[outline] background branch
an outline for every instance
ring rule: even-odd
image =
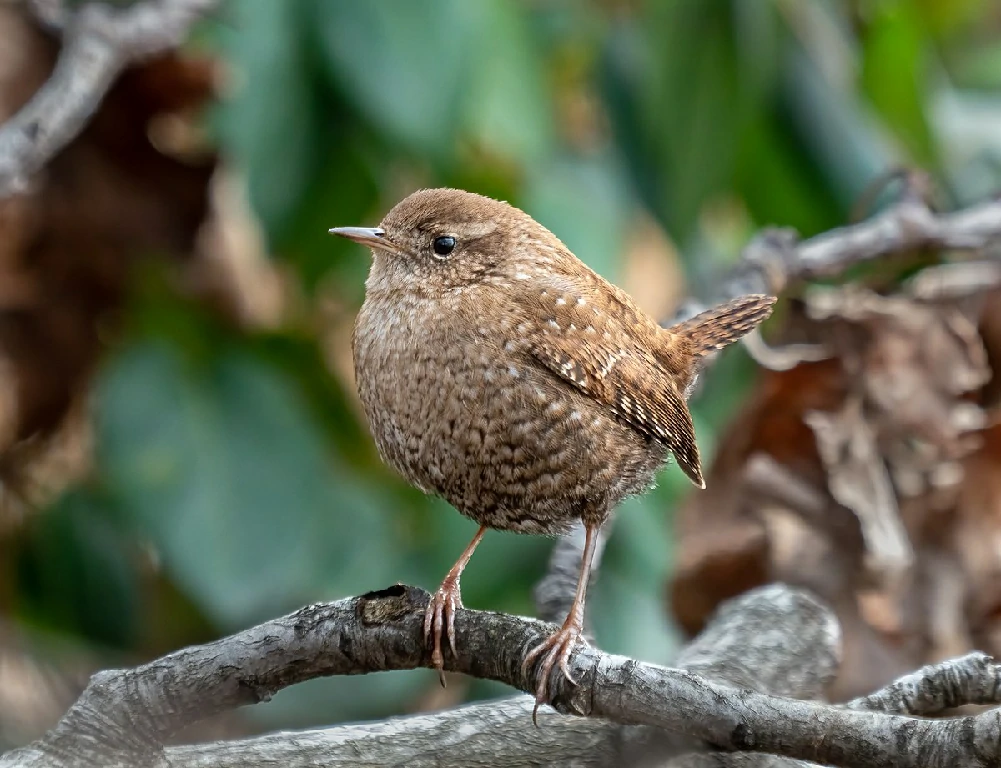
[[[585,530],[582,524],[578,522],[570,533],[557,539],[550,556],[546,574],[538,583],[534,592],[537,614],[542,620],[557,623],[562,621],[570,609],[580,569],[585,537]],[[589,584],[593,584],[598,574],[603,553],[614,522],[614,513],[599,530]]]
[[[217,4],[218,0],[147,0],[119,10],[103,4],[87,3],[71,14],[61,3],[37,2],[28,4],[38,16],[50,24],[63,26],[63,45],[52,75],[23,108],[0,127],[0,198],[26,190],[33,175],[39,172],[50,159],[80,133],[119,74],[129,65],[175,48],[185,39],[191,25]]]
[[[790,284],[818,278],[835,276],[855,265],[923,249],[954,250],[961,251],[985,249],[1001,241],[1001,200],[993,199],[952,213],[936,213],[919,196],[908,195],[871,219],[855,224],[833,229],[800,242],[794,230],[774,228],[764,229],[745,247],[740,263],[720,281],[716,296],[723,299],[750,293],[781,294]],[[693,300],[686,303],[681,314],[686,316],[700,311],[704,305]]]

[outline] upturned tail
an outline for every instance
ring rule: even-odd
[[[703,357],[736,341],[756,327],[771,314],[776,298],[771,296],[759,294],[748,294],[714,307],[670,328],[671,332],[685,336],[691,345],[691,353],[695,358]]]
[[[758,326],[771,312],[777,298],[765,295],[749,294],[719,305],[668,328],[665,337],[668,341],[661,353],[662,360],[677,371],[677,378],[668,395],[672,403],[672,412],[684,416],[673,429],[674,439],[668,444],[681,469],[695,485],[705,488],[698,448],[690,415],[684,400],[697,366],[692,365],[692,360],[701,358],[734,342]]]

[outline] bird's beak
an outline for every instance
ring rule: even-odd
[[[365,246],[391,252],[396,250],[394,244],[385,237],[385,231],[380,228],[350,227],[336,227],[330,229],[328,233],[346,238]]]

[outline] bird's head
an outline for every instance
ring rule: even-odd
[[[374,228],[338,227],[329,232],[370,247],[374,256],[369,286],[393,290],[411,290],[423,293],[438,293],[481,283],[492,278],[502,282],[520,274],[533,259],[558,240],[528,215],[509,204],[458,189],[424,189],[409,195],[388,212],[379,226]]]

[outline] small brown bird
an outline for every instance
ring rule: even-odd
[[[693,484],[704,487],[693,423],[684,398],[698,359],[738,339],[769,315],[774,297],[746,295],[665,330],[637,308],[630,297],[587,267],[553,234],[520,209],[458,189],[433,189],[417,191],[396,205],[377,228],[342,227],[329,231],[372,248],[373,259],[364,302],[354,326],[353,354],[359,394],[381,457],[416,487],[442,497],[481,526],[430,602],[423,627],[433,649],[432,662],[442,671],[442,630],[455,653],[454,615],[461,604],[459,577],[487,528],[548,535],[566,534],[578,519],[585,525],[586,541],[574,602],[562,627],[526,657],[525,667],[539,659],[536,702],[548,702],[548,679],[556,664],[573,683],[566,664],[582,631],[585,596],[598,530],[621,499],[647,490],[671,452]]]

